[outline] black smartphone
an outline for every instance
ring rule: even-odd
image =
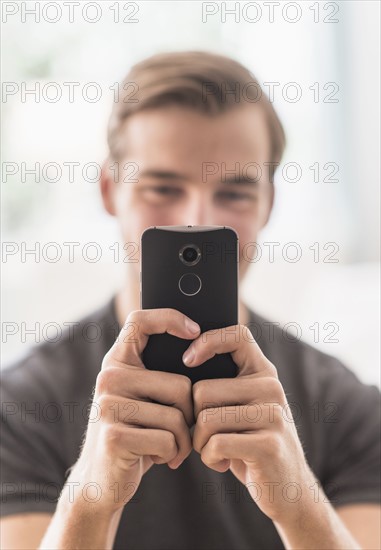
[[[174,308],[188,316],[199,324],[202,332],[238,324],[238,235],[233,228],[226,226],[189,226],[152,226],[143,231],[141,238],[141,309],[166,308]],[[197,380],[220,378],[234,378],[237,374],[237,367],[229,353],[216,355],[199,366],[190,368],[183,363],[182,356],[192,341],[165,333],[150,336],[146,347],[143,351],[142,358],[145,368],[187,375],[194,384]]]

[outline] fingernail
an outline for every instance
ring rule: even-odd
[[[200,329],[199,325],[190,319],[189,318],[185,318],[185,323],[186,327],[190,332],[195,333],[199,332]]]
[[[193,361],[195,354],[195,352],[192,346],[186,350],[183,356],[183,362],[188,365]]]

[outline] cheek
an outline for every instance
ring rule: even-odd
[[[122,186],[116,196],[116,202],[115,206],[116,212],[116,217],[121,231],[122,237],[124,242],[138,242],[141,233],[141,229],[144,225],[144,220],[139,209],[134,203],[132,190]]]
[[[256,257],[256,246],[258,235],[258,233],[246,230],[239,232],[239,251],[240,269],[244,269],[245,272],[248,267],[251,260]]]

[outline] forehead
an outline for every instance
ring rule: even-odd
[[[173,106],[138,112],[125,121],[120,137],[126,152],[125,158],[137,162],[141,168],[151,165],[167,167],[168,165],[197,170],[203,162],[225,162],[230,164],[252,162],[262,163],[270,160],[270,140],[266,114],[261,106],[250,104],[244,104],[218,115],[212,117],[190,109]]]

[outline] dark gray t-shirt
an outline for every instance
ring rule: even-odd
[[[1,516],[31,512],[54,512],[57,499],[71,467],[77,459],[86,428],[88,411],[96,379],[103,357],[112,345],[119,331],[113,298],[103,307],[70,328],[57,343],[41,343],[3,372],[1,388],[2,412],[1,439]],[[265,354],[276,366],[288,400],[308,462],[334,506],[350,503],[378,503],[380,499],[380,449],[379,438],[380,416],[380,394],[376,387],[362,384],[355,375],[337,360],[300,341],[294,341],[278,328],[250,311],[249,327]],[[173,471],[166,465],[155,465],[147,472],[133,498],[124,508],[116,538],[114,548],[136,550],[227,549],[240,550],[257,548],[274,550],[284,547],[271,520],[263,514],[246,489],[230,471],[219,473],[208,468],[201,462],[199,454],[193,451],[179,469]],[[297,494],[291,487],[285,487],[285,498],[293,499]],[[316,498],[322,498],[318,488],[314,487]]]

